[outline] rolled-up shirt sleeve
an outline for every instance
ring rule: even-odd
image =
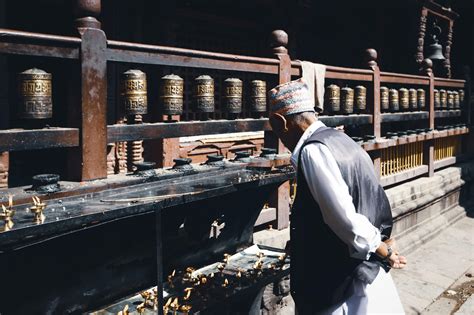
[[[368,259],[372,253],[376,251],[381,241],[380,231],[363,215],[356,212],[348,187],[342,176],[341,172],[333,155],[325,145],[318,143],[312,143],[307,145],[302,149],[300,162],[302,170],[309,188],[315,200],[320,207],[322,215],[324,221],[341,240],[348,245],[350,257],[362,259]]]

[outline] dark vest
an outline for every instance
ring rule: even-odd
[[[374,255],[368,260],[361,260],[349,257],[349,247],[340,240],[324,221],[318,204],[313,198],[303,174],[300,161],[298,161],[297,180],[297,192],[291,215],[291,288],[299,313],[310,314],[338,304],[354,294],[349,290],[351,282],[356,278],[368,283],[372,283],[382,266],[388,271],[388,267]],[[302,146],[317,142],[327,146],[337,162],[339,168],[352,196],[356,212],[366,216],[372,224],[380,229],[383,239],[389,238],[391,232],[392,224],[391,208],[387,197],[375,173],[372,161],[364,150],[344,133],[328,127],[320,127]]]

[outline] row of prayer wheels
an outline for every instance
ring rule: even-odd
[[[34,68],[22,72],[18,75],[19,89],[19,117],[25,119],[46,119],[51,118],[53,113],[52,90],[52,74],[39,69]],[[126,115],[142,115],[148,112],[147,82],[146,73],[139,70],[128,70],[121,75],[121,101],[124,107]],[[184,80],[177,75],[171,74],[161,77],[160,101],[161,113],[165,115],[179,115],[183,114],[184,92]],[[214,81],[212,77],[204,74],[194,79],[193,96],[193,102],[195,106],[195,111],[201,113],[212,113],[215,109]],[[236,78],[229,78],[224,81],[223,111],[232,114],[238,114],[242,112],[243,84],[241,80]],[[252,80],[250,88],[250,111],[257,113],[267,112],[266,81]]]
[[[382,86],[380,89],[380,106],[382,112],[389,112],[412,111],[418,111],[426,109],[426,95],[425,90],[420,88],[418,89],[411,88],[389,89],[388,87]]]
[[[441,110],[460,109],[462,104],[464,103],[464,90],[454,91],[447,91],[443,89],[438,90],[436,88],[434,91],[434,106],[435,110]]]
[[[345,87],[341,88],[334,84],[332,84],[326,87],[326,108],[329,113],[336,114],[343,114],[364,113],[367,108],[367,90],[364,86],[358,85],[353,89],[349,87]]]
[[[146,74],[139,70],[128,70],[122,75],[121,86],[121,98],[127,115],[141,115],[147,113],[147,93]],[[183,112],[184,96],[184,80],[180,77],[173,74],[162,76],[161,80],[160,99],[161,113],[165,115],[181,115]],[[213,113],[215,110],[215,98],[214,79],[207,75],[201,75],[194,79],[193,95],[194,110],[198,113]],[[222,111],[231,114],[239,114],[242,112],[243,96],[243,82],[237,78],[227,78],[223,83],[224,86],[223,105]],[[250,110],[255,113],[261,113],[266,112],[267,108],[266,92],[266,82],[259,80],[252,80],[250,90]]]

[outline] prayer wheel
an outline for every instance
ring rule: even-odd
[[[407,111],[409,108],[409,93],[408,89],[404,88],[400,88],[399,91],[400,106],[400,110],[405,111]]]
[[[340,96],[340,87],[334,84],[330,85],[326,87],[326,92],[329,111],[332,113],[336,113],[340,111],[341,100]]]
[[[399,94],[398,90],[394,89],[390,89],[389,92],[389,104],[390,110],[391,112],[395,112],[399,111]]]
[[[19,98],[18,113],[20,118],[27,119],[46,119],[51,118],[53,113],[52,108],[52,74],[39,69],[32,68],[18,74],[19,88]]]
[[[434,89],[434,108],[435,110],[439,110],[441,107],[440,93],[438,89]]]
[[[355,87],[355,96],[356,108],[359,113],[363,112],[366,110],[366,106],[367,100],[366,102],[367,96],[367,92],[365,87],[360,85]]]
[[[381,111],[386,112],[389,110],[389,89],[386,87],[382,86],[381,88],[380,86],[380,99]]]
[[[454,107],[455,109],[459,109],[460,107],[460,97],[459,92],[455,91],[453,91],[454,101]]]
[[[162,113],[165,115],[181,115],[183,112],[183,103],[184,85],[184,81],[181,77],[171,74],[161,77],[162,84],[162,88],[160,98],[162,105]]]
[[[420,110],[424,110],[426,105],[425,89],[420,88],[418,89],[417,90],[417,101],[418,109]]]
[[[460,106],[464,105],[465,98],[465,94],[464,90],[460,89],[458,92],[459,94],[460,102]]]
[[[215,107],[214,92],[214,82],[213,78],[207,75],[202,75],[196,78],[195,77],[194,99],[195,99],[196,111],[202,113],[210,113],[214,112]]]
[[[126,115],[141,115],[147,113],[147,85],[146,74],[140,70],[132,69],[128,70],[122,74],[121,87],[121,93],[122,101]]]
[[[410,88],[409,91],[409,106],[410,110],[415,111],[418,109],[418,103],[417,94],[417,90],[413,88]]]
[[[447,109],[447,91],[443,89],[441,89],[439,93],[440,93],[440,108],[444,110]]]
[[[354,92],[353,88],[345,87],[341,89],[341,105],[342,113],[345,114],[352,114],[354,110]]]
[[[223,96],[224,104],[224,108],[227,113],[238,114],[242,112],[242,81],[237,78],[229,78],[224,81],[224,98]]]
[[[447,108],[450,109],[454,109],[454,93],[452,91],[448,91],[447,94]]]
[[[251,111],[254,112],[259,113],[266,112],[267,108],[266,89],[266,82],[261,80],[253,80],[251,83],[251,94],[250,101]]]

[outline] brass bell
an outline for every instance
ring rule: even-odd
[[[441,28],[435,24],[433,26],[433,32],[432,39],[433,43],[430,44],[427,49],[427,54],[426,58],[428,58],[434,61],[440,61],[445,60],[445,58],[443,54],[443,50],[442,45],[438,43],[438,37],[441,33]]]

